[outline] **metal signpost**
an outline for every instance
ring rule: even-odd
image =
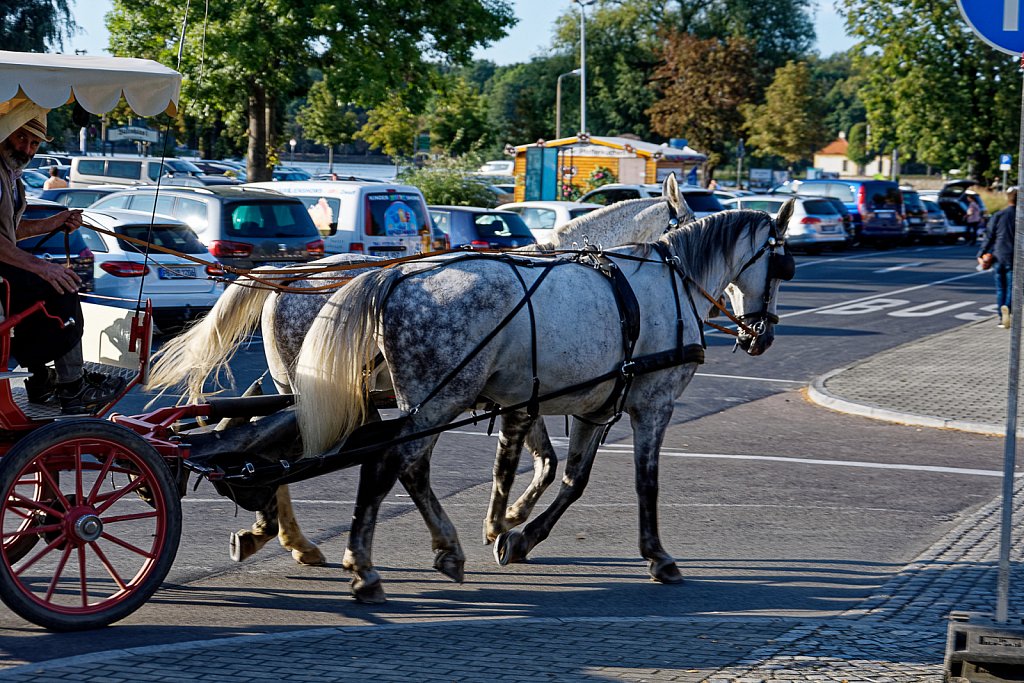
[[[1022,307],[1024,294],[1024,197],[1020,197],[1016,206],[1016,223],[1011,301],[1012,317],[1008,375],[1008,388],[1002,495],[1001,526],[996,606],[994,620],[972,613],[952,613],[949,626],[946,655],[946,679],[959,676],[963,680],[974,680],[973,673],[983,674],[991,664],[1011,668],[1015,677],[1024,667],[1024,630],[1019,617],[1008,625],[1009,576],[1010,570],[1009,557],[1013,516],[1013,496],[1016,450],[1017,418],[1022,322]],[[986,43],[996,49],[1020,59],[1024,53],[1024,32],[1021,25],[1019,7],[1020,0],[956,0],[961,14],[977,36]],[[1018,164],[1018,184],[1024,175],[1024,89],[1022,89],[1021,119]],[[1011,159],[1000,158],[1001,165]]]

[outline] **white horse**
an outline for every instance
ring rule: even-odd
[[[784,231],[794,205],[789,201],[775,221],[763,212],[735,211],[717,214],[665,234],[656,243],[608,250],[596,266],[565,261],[518,264],[511,260],[451,255],[440,264],[413,263],[362,275],[333,294],[306,336],[298,357],[294,381],[300,430],[306,455],[324,453],[342,443],[367,421],[367,368],[381,350],[390,369],[401,418],[394,421],[394,440],[380,445],[381,456],[367,459],[361,467],[356,505],[343,566],[354,573],[352,592],[360,602],[383,602],[384,592],[370,554],[378,507],[398,479],[404,483],[431,530],[437,570],[461,582],[465,558],[451,522],[429,488],[429,460],[438,431],[483,397],[504,408],[520,411],[529,405],[542,415],[575,415],[562,487],[550,507],[523,529],[499,536],[496,555],[507,561],[521,560],[548,535],[561,514],[581,495],[606,424],[624,411],[632,421],[642,552],[654,580],[671,583],[683,580],[673,559],[662,547],[658,533],[656,502],[659,450],[678,395],[684,390],[703,358],[702,319],[692,298],[701,292],[714,301],[727,292],[744,328],[738,344],[751,355],[761,355],[773,342],[778,284],[793,275],[793,260],[783,249]],[[629,288],[609,286],[621,273]]]
[[[250,278],[241,278],[229,286],[209,314],[161,349],[150,373],[147,387],[159,390],[184,383],[187,401],[202,401],[208,379],[228,370],[228,363],[243,340],[260,325],[270,375],[279,393],[291,393],[294,364],[304,336],[331,294],[310,290],[316,286],[342,282],[363,270],[298,275],[289,287],[307,289],[308,293],[281,293]],[[485,543],[526,520],[539,498],[555,477],[557,458],[542,421],[529,419],[524,413],[502,415],[491,500],[484,522]],[[589,244],[607,246],[652,241],[667,229],[694,218],[672,174],[663,183],[663,198],[625,201],[592,212],[557,228],[549,244],[527,247],[519,251],[551,251]],[[282,485],[266,509],[259,512],[253,527],[232,534],[231,558],[241,561],[261,549],[274,535],[300,564],[322,565],[326,560],[318,547],[304,536],[295,518],[288,487]],[[507,503],[519,456],[524,444],[533,456],[534,472],[529,486],[511,506]],[[366,262],[369,268],[382,259],[348,254],[329,257],[305,266],[353,265]],[[286,269],[261,269],[255,277],[280,277],[291,272]]]

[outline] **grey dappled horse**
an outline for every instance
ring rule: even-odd
[[[208,378],[227,370],[227,365],[240,343],[260,325],[270,375],[279,393],[291,393],[294,364],[303,338],[323,305],[327,302],[331,292],[288,293],[275,291],[246,277],[230,284],[208,315],[161,348],[149,376],[148,387],[156,390],[184,383],[187,401],[201,401]],[[526,413],[502,415],[497,449],[492,494],[484,524],[484,538],[487,542],[524,521],[555,476],[557,460],[543,421],[527,419]],[[585,215],[557,228],[550,243],[521,249],[525,251],[568,249],[588,243],[605,247],[654,240],[667,229],[694,218],[680,192],[673,174],[663,183],[663,199],[643,199],[620,202]],[[281,486],[265,510],[259,512],[251,529],[240,531],[232,536],[232,557],[240,561],[252,555],[276,535],[282,546],[290,550],[295,560],[304,564],[322,564],[326,561],[320,549],[303,535],[295,518],[288,486]],[[511,506],[507,502],[520,452],[524,444],[534,457],[534,475],[528,487]],[[307,288],[348,279],[362,270],[313,274],[290,283],[290,287]],[[317,261],[302,267],[375,262],[381,259],[345,253]],[[258,277],[289,272],[285,269],[260,269]]]
[[[728,293],[735,314],[746,323],[737,343],[752,356],[761,354],[773,343],[778,281],[792,277],[793,262],[782,246],[793,203],[788,201],[775,222],[764,212],[734,211],[717,214],[666,233],[656,243],[622,247],[603,252],[625,277],[639,305],[638,336],[630,354],[623,329],[625,295],[615,291],[599,269],[582,263],[537,262],[526,268],[507,260],[449,254],[444,264],[411,263],[363,274],[333,294],[308,332],[297,359],[294,381],[300,430],[307,456],[327,452],[366,422],[368,388],[364,370],[381,351],[388,364],[402,418],[394,422],[394,440],[361,466],[356,505],[343,565],[354,573],[352,592],[360,602],[383,602],[384,592],[370,556],[379,505],[398,479],[404,484],[430,528],[437,570],[457,581],[463,580],[465,559],[455,529],[429,486],[429,459],[438,435],[428,431],[448,424],[483,397],[502,407],[534,404],[540,415],[574,415],[563,486],[549,508],[522,529],[500,535],[498,555],[508,561],[522,561],[550,532],[560,516],[582,492],[606,424],[623,411],[632,422],[640,527],[640,548],[654,580],[671,584],[682,580],[674,560],[662,547],[658,533],[656,502],[659,450],[675,404],[702,360],[702,318],[693,299],[703,290],[712,301]],[[629,358],[651,371],[629,376],[627,392],[615,394]]]

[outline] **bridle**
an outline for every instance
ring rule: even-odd
[[[738,331],[704,320],[706,325],[738,338],[741,332],[753,340],[767,332],[767,323],[778,324],[780,318],[769,310],[772,280],[788,281],[793,279],[795,272],[795,260],[791,253],[786,249],[785,240],[778,236],[775,222],[771,221],[770,230],[765,242],[744,264],[737,273],[737,277],[752,266],[767,253],[768,257],[765,284],[761,299],[761,310],[736,316],[701,286],[691,280],[705,298],[720,312],[737,326]]]

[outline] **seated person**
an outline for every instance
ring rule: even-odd
[[[75,414],[93,412],[113,400],[123,389],[126,383],[122,378],[110,377],[97,373],[85,373],[81,346],[82,312],[77,292],[82,282],[74,271],[59,264],[38,258],[18,248],[17,240],[61,229],[72,232],[82,225],[81,210],[66,210],[44,219],[22,220],[27,203],[21,174],[44,140],[48,141],[45,114],[29,120],[0,143],[0,274],[9,289],[9,315],[22,311],[42,299],[47,310],[34,313],[15,327],[11,344],[12,355],[33,374],[25,383],[29,401],[46,404],[56,396],[63,414]],[[46,367],[51,360],[55,369]]]

